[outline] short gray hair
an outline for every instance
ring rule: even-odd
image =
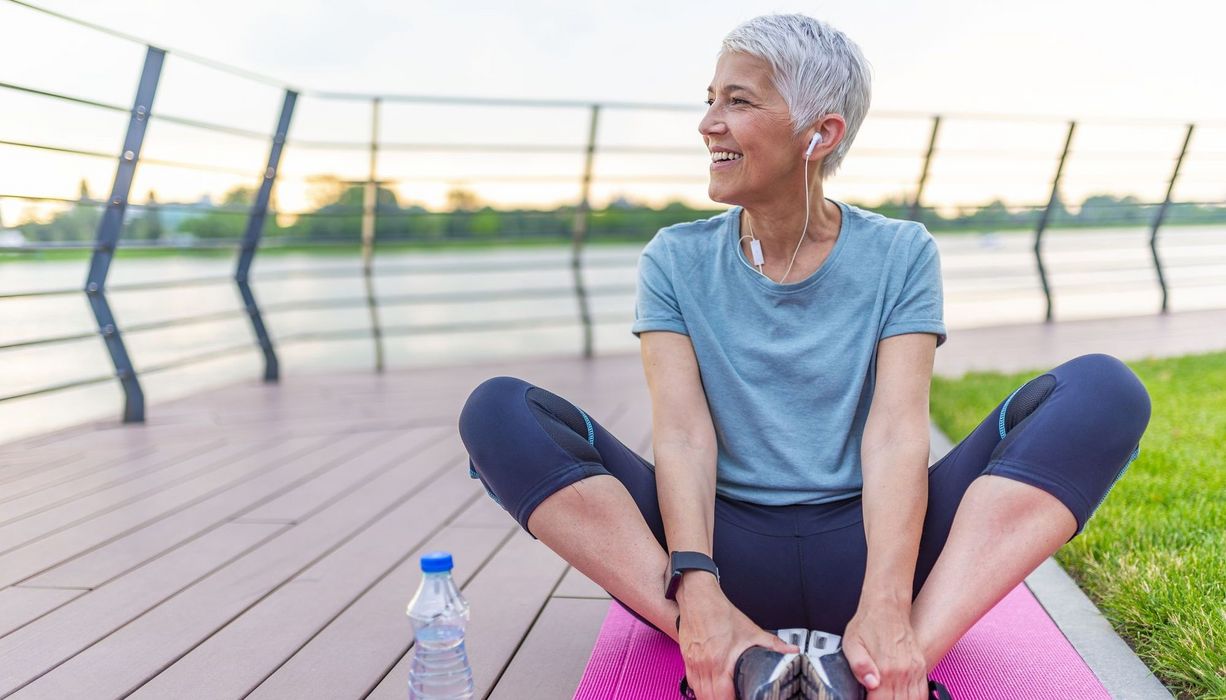
[[[837,171],[867,113],[871,98],[871,82],[870,67],[859,47],[840,31],[817,19],[801,14],[774,14],[753,18],[736,27],[723,40],[719,54],[742,53],[763,59],[771,65],[773,84],[789,107],[795,135],[799,135],[821,117],[831,113],[841,114],[848,125],[843,140],[824,160],[820,175],[825,179]]]

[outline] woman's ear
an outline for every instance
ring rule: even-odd
[[[824,115],[815,125],[809,135],[810,144],[814,135],[820,134],[820,138],[810,153],[805,156],[807,160],[819,160],[829,154],[843,139],[846,133],[846,121],[842,115],[835,113]]]

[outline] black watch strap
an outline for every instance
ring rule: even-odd
[[[669,574],[665,594],[666,599],[675,600],[676,592],[681,580],[683,572],[691,570],[701,570],[706,571],[714,575],[718,582],[719,576],[718,568],[713,560],[705,553],[690,551],[675,551],[670,554],[669,567]]]

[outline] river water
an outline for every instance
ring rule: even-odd
[[[544,249],[384,253],[376,259],[376,290],[382,300],[396,295],[488,291],[491,300],[458,304],[388,305],[379,310],[384,327],[543,317],[578,318],[567,247]],[[1145,229],[1057,230],[1044,235],[1044,256],[1058,320],[1149,314],[1160,310],[1161,296]],[[1029,232],[937,235],[944,280],[946,322],[952,337],[959,328],[1042,321],[1045,305]],[[156,413],[159,402],[261,374],[262,362],[246,317],[236,316],[222,320],[124,335],[128,350],[138,369],[153,367],[182,357],[251,342],[252,351],[142,377],[149,414]],[[539,326],[516,330],[392,336],[385,340],[388,368],[442,365],[492,359],[582,352],[582,332],[577,323],[567,326]],[[363,305],[331,309],[270,311],[265,318],[277,344],[284,382],[304,372],[368,369],[374,365],[370,336],[345,341],[285,342],[292,334],[369,328],[369,314]],[[1166,273],[1172,312],[1226,306],[1226,226],[1166,228],[1158,244]],[[585,283],[590,287],[615,287],[625,291],[592,296],[597,354],[637,352],[638,340],[628,331],[633,315],[635,267],[640,245],[597,245],[585,250]],[[264,308],[303,299],[362,299],[364,289],[361,276],[278,276],[290,270],[358,271],[358,256],[267,255],[258,258],[252,272],[256,297]],[[99,338],[0,352],[0,397],[79,379],[111,374],[110,360]],[[0,442],[97,418],[119,417],[123,395],[114,381],[0,404]],[[120,327],[240,308],[233,283],[173,289],[111,292],[108,296]],[[88,332],[96,326],[83,295],[0,300],[0,344],[55,335]],[[111,266],[109,285],[231,275],[232,260],[194,257],[124,258],[121,254]],[[0,263],[0,294],[83,286],[85,261]],[[527,287],[558,289],[556,294],[530,299],[498,299],[498,292]],[[538,263],[549,267],[522,270],[497,268]],[[463,267],[467,272],[444,272],[433,267]]]

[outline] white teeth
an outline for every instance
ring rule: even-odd
[[[743,155],[729,152],[712,152],[712,161],[735,160],[740,159]]]

